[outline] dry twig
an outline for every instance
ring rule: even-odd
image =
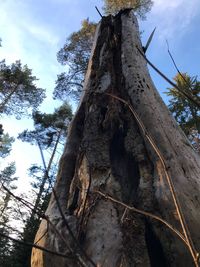
[[[164,158],[161,152],[153,139],[145,127],[143,123],[134,109],[128,102],[121,98],[115,95],[109,93],[105,93],[113,98],[114,98],[128,106],[129,109],[133,115],[141,129],[144,135],[147,139],[156,153],[159,158],[163,168],[168,184],[173,200],[178,216],[184,235],[188,247],[195,264],[196,267],[200,266],[199,265],[198,262],[199,254],[196,250],[194,246],[193,242],[191,238],[190,233],[185,220],[179,201],[175,191],[175,188],[172,180],[169,174],[168,173],[166,163]]]
[[[143,215],[154,219],[161,222],[165,225],[174,233],[187,245],[188,245],[187,242],[184,237],[179,231],[166,221],[158,216],[153,214],[136,208],[132,206],[130,206],[110,196],[109,195],[97,190],[96,189],[95,193],[97,193],[102,196],[106,199],[110,199],[109,200],[122,206],[125,207],[126,210],[130,210],[132,211]]]

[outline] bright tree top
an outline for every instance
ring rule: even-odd
[[[132,8],[136,13],[140,17],[144,19],[146,14],[146,13],[150,11],[153,3],[151,0],[112,0],[105,0],[104,9],[107,15],[108,14],[115,14],[119,12],[122,9]]]

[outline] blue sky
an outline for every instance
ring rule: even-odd
[[[41,108],[45,112],[52,111],[59,104],[53,101],[51,97],[57,75],[66,69],[57,62],[56,53],[63,45],[67,36],[74,31],[79,29],[82,20],[88,17],[92,20],[97,22],[100,18],[95,9],[95,4],[101,9],[103,1],[99,0],[33,0],[0,0],[0,36],[2,39],[2,48],[0,48],[0,59],[6,58],[7,63],[11,63],[19,59],[33,70],[33,74],[39,78],[38,85],[47,90],[48,96]],[[200,75],[200,47],[199,43],[200,37],[200,0],[194,0],[190,1],[186,0],[155,0],[152,10],[147,16],[147,20],[140,23],[140,30],[144,32],[142,36],[142,40],[144,44],[152,30],[157,27],[155,35],[151,45],[147,53],[148,58],[167,75],[170,79],[177,74],[168,55],[165,41],[167,38],[172,53],[180,70],[191,75]],[[17,160],[17,173],[24,185],[28,183],[26,169],[40,157],[38,149],[16,140],[16,142],[13,146],[13,150],[10,160]],[[3,119],[4,128],[10,135],[15,136],[20,132],[27,128],[32,126],[31,121],[26,119],[19,121],[9,117]],[[153,79],[159,92],[164,92],[169,85],[152,70],[150,70]]]

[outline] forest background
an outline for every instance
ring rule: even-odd
[[[102,13],[103,1],[68,1],[60,0],[28,1],[18,0],[14,2],[10,0],[2,0],[0,6],[0,34],[1,40],[0,57],[1,63],[5,58],[5,64],[9,66],[20,59],[22,66],[27,65],[27,76],[32,69],[31,76],[35,87],[46,89],[46,98],[42,101],[44,91],[41,90],[41,98],[36,98],[36,102],[32,105],[41,113],[53,113],[57,108],[54,118],[49,118],[51,122],[58,114],[67,114],[68,121],[64,121],[67,126],[72,116],[68,106],[66,110],[58,109],[64,103],[60,99],[54,100],[53,93],[59,73],[67,72],[68,67],[59,63],[57,59],[57,54],[66,42],[66,38],[81,28],[82,21],[88,18],[89,21],[98,22],[100,17],[95,8],[96,5]],[[171,80],[178,74],[168,53],[168,47],[174,57],[180,71],[189,75],[192,81],[197,82],[199,74],[199,60],[200,48],[198,42],[200,31],[198,26],[200,22],[200,4],[198,0],[194,0],[189,3],[184,0],[179,0],[167,3],[163,0],[155,0],[151,10],[147,15],[146,20],[139,20],[142,40],[144,46],[152,31],[156,26],[156,31],[147,53],[148,58]],[[15,112],[14,101],[10,107],[14,112],[8,110],[3,112],[1,116],[1,123],[3,127],[3,134],[9,134],[7,150],[1,161],[1,177],[8,176],[12,179],[7,184],[16,194],[31,201],[36,200],[44,170],[44,166],[41,155],[41,148],[36,141],[22,142],[27,138],[18,139],[18,135],[27,129],[31,132],[35,130],[30,108],[21,115],[18,108]],[[2,224],[2,229],[7,225],[6,231],[23,239],[23,228],[27,223],[27,219],[30,214],[25,210],[21,210],[21,219],[14,220],[20,209],[17,205],[12,211],[9,204],[1,207],[1,216],[7,208],[7,214]],[[150,69],[151,76],[164,101],[168,106],[173,97],[167,96],[166,92],[170,85],[154,72],[154,70]],[[45,132],[47,139],[44,140],[42,154],[47,165],[51,157],[56,140],[54,136],[54,143],[49,142],[54,132],[51,128],[49,133]],[[57,149],[57,153],[52,164],[52,182],[54,179],[59,159],[62,152],[65,137],[64,133]],[[8,253],[14,249],[7,239],[1,241],[9,247]],[[67,98],[74,113],[77,103]],[[2,199],[4,203],[9,203],[8,195],[2,192]],[[19,227],[19,232],[10,231],[14,222]],[[42,198],[48,197],[49,187]],[[177,116],[180,124],[184,119]],[[196,83],[198,92],[200,84]],[[2,95],[1,104],[5,100]],[[41,130],[41,134],[48,129]],[[186,134],[190,132],[185,128]],[[37,106],[41,100],[41,106]],[[60,125],[56,124],[59,130]]]

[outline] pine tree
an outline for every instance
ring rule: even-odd
[[[39,167],[41,166],[33,165],[29,170],[29,175],[35,179],[32,185],[36,193],[33,203],[33,209],[30,213],[26,220],[22,234],[18,238],[25,242],[33,243],[36,232],[39,226],[40,220],[38,216],[35,211],[39,212],[40,214],[44,213],[48,205],[51,192],[52,188],[50,186],[54,184],[55,176],[55,171],[53,162],[62,141],[66,136],[68,129],[69,122],[71,121],[72,114],[70,106],[66,103],[54,110],[54,113],[50,114],[42,113],[37,111],[33,115],[35,130],[31,131],[25,130],[23,133],[19,134],[19,138],[23,141],[25,141],[39,146],[40,151],[44,156],[47,150],[51,155],[48,164],[45,166]],[[14,247],[12,255],[13,258],[16,263],[15,267],[30,267],[31,247],[24,247],[17,244]]]
[[[4,234],[9,236],[13,231],[11,224],[12,220],[11,219],[13,212],[13,205],[10,194],[4,190],[2,184],[11,191],[15,190],[16,188],[15,183],[17,179],[14,175],[16,170],[15,164],[16,163],[12,162],[0,172],[1,191],[0,192],[0,266],[11,267],[12,242],[7,238],[6,237],[2,237],[1,234]]]
[[[15,115],[18,119],[23,115],[30,113],[30,108],[34,110],[40,105],[45,97],[45,90],[36,86],[35,83],[38,79],[32,75],[32,70],[26,65],[22,66],[21,62],[17,61],[10,65],[6,65],[5,60],[1,60],[0,63],[0,112],[9,115]]]
[[[63,101],[71,97],[76,100],[80,100],[80,95],[82,91],[85,73],[86,72],[90,54],[94,38],[96,27],[97,24],[86,19],[87,20],[83,20],[80,30],[71,34],[67,39],[65,45],[60,50],[57,55],[58,61],[63,65],[68,65],[68,72],[59,74],[56,82],[56,86],[54,92],[54,97],[63,100]]]
[[[186,73],[179,73],[173,78],[180,90],[177,90],[177,88],[168,88],[167,96],[170,96],[169,104],[169,108],[172,113],[179,124],[185,133],[191,141],[197,151],[200,152],[200,116],[199,107],[195,105],[192,101],[185,96],[182,92],[186,92],[188,94],[193,98],[200,98],[200,83],[197,79],[197,77],[191,77]]]
[[[0,136],[0,157],[2,157],[3,158],[8,156],[11,150],[12,143],[14,142],[14,138],[9,136],[9,134],[8,133],[4,134],[3,135],[3,131],[2,134]]]

